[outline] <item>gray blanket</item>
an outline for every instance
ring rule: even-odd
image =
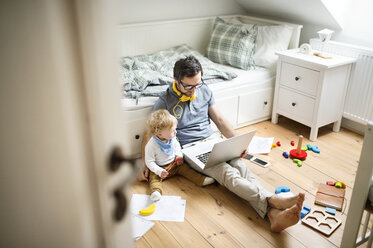
[[[226,80],[230,80],[238,76],[235,73],[228,70],[218,64],[212,62],[195,50],[186,45],[182,45],[148,55],[141,55],[130,57],[125,57],[121,58],[121,83],[126,97],[134,98],[141,96],[159,96],[173,81],[173,67],[176,61],[187,56],[192,55],[200,61],[203,69],[203,79],[206,84],[209,84]]]

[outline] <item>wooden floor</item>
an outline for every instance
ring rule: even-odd
[[[356,171],[363,141],[363,136],[342,128],[339,133],[332,132],[332,126],[327,126],[320,129],[317,141],[313,142],[308,140],[310,128],[280,116],[279,123],[275,125],[267,121],[239,129],[240,133],[253,129],[257,130],[256,136],[267,137],[274,137],[274,141],[280,141],[282,146],[272,150],[269,155],[259,155],[259,157],[272,163],[268,168],[262,168],[245,160],[250,170],[255,173],[257,178],[267,190],[273,192],[277,186],[288,186],[294,194],[305,191],[306,197],[304,205],[314,208],[326,209],[314,204],[315,195],[319,183],[324,183],[329,180],[345,182],[347,186],[345,203],[342,212],[337,212],[336,217],[342,220],[342,224],[329,238],[300,223],[278,234],[269,231],[269,222],[260,218],[247,202],[216,183],[202,188],[195,185],[182,177],[175,177],[163,182],[164,195],[177,195],[186,200],[185,222],[164,222],[156,221],[152,229],[136,242],[137,247],[262,247],[339,247],[341,241]],[[292,161],[283,157],[282,153],[295,148],[290,145],[291,140],[297,141],[297,134],[302,134],[304,138],[304,144],[316,145],[320,148],[321,154],[310,152],[302,167],[298,167]],[[135,182],[132,188],[132,193],[149,194],[148,184],[144,182]]]

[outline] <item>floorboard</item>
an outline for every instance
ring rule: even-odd
[[[342,225],[329,237],[322,234],[300,223],[287,229],[280,233],[272,233],[269,229],[269,223],[267,219],[260,218],[247,202],[216,183],[205,187],[199,187],[182,177],[174,177],[163,182],[164,195],[177,195],[186,200],[185,222],[164,222],[156,221],[152,229],[136,242],[136,247],[298,247],[339,247],[342,237],[347,213],[363,141],[363,136],[343,128],[337,133],[333,132],[331,125],[320,128],[317,141],[313,142],[309,141],[310,128],[286,118],[280,117],[277,126],[268,121],[266,121],[236,130],[241,133],[254,129],[258,130],[256,136],[267,137],[274,137],[274,143],[280,140],[281,146],[273,149],[268,155],[258,155],[258,157],[270,162],[270,167],[264,168],[245,160],[248,167],[256,176],[265,189],[273,192],[277,186],[288,186],[295,195],[299,192],[305,192],[306,198],[304,205],[322,210],[326,208],[313,204],[319,183],[324,183],[329,180],[334,181],[342,181],[347,184],[345,202],[342,211],[337,211],[336,217],[342,220]],[[299,167],[289,159],[285,159],[281,154],[297,147],[289,145],[292,140],[297,144],[299,134],[304,136],[303,145],[317,145],[321,152],[317,154],[309,150],[307,158],[303,163],[302,167]],[[144,182],[135,182],[131,189],[132,193],[149,194],[148,184]]]

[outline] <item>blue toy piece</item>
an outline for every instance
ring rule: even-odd
[[[275,193],[278,194],[282,192],[290,192],[290,189],[288,187],[282,186],[280,186],[276,188]]]
[[[286,152],[282,152],[284,153],[282,155],[287,159],[289,156],[290,155]]]
[[[316,145],[312,147],[312,151],[316,153],[320,153],[320,151],[318,147],[318,145],[317,147]]]
[[[327,206],[325,212],[330,213],[328,214],[335,215],[336,213],[336,209],[328,207]]]
[[[312,146],[308,144],[307,145],[308,150],[312,150]]]
[[[318,146],[310,146],[312,148],[308,148],[308,150],[312,150],[313,152],[320,153],[320,150]],[[308,147],[309,145],[306,146]]]
[[[307,211],[310,211],[312,209],[306,206],[303,206],[303,209]]]
[[[309,207],[303,206],[303,208],[300,213],[301,215],[301,219],[302,219],[309,213],[311,209]]]

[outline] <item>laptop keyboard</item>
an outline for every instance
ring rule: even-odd
[[[200,155],[196,156],[203,164],[207,164],[206,163],[211,152],[211,151],[204,153]]]

